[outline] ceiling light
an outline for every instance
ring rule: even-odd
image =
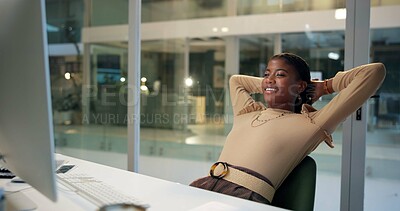
[[[65,79],[69,80],[70,78],[71,80],[71,74],[68,72],[67,71],[64,75]]]
[[[346,19],[346,9],[344,8],[340,8],[342,9],[336,9],[335,12],[335,19],[339,20],[344,19]]]
[[[185,84],[187,87],[191,87],[193,84],[193,80],[190,78],[186,78],[185,80]]]
[[[229,28],[227,27],[222,27],[221,30],[223,32],[228,32],[229,30]]]
[[[335,60],[338,60],[340,56],[339,55],[338,53],[337,53],[332,52],[328,53],[328,58]]]

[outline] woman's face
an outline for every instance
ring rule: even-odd
[[[297,71],[294,66],[287,63],[283,59],[275,58],[277,59],[270,60],[264,74],[264,79],[262,82],[263,96],[269,107],[273,108],[277,108],[289,110],[293,110],[294,108],[295,101],[299,93],[305,90],[304,84],[305,82],[300,80]]]

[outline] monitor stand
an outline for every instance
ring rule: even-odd
[[[15,191],[17,192],[9,193],[5,194],[5,211],[12,210],[25,210],[23,211],[33,210],[37,209],[37,205],[27,197],[21,192],[19,191]]]

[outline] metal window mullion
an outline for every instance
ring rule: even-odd
[[[366,139],[366,120],[367,108],[365,103],[361,108],[361,120],[356,120],[356,113],[351,116],[344,122],[343,127],[342,163],[341,188],[341,199],[340,210],[344,211],[359,210],[363,210],[364,202],[364,183]],[[370,8],[370,0],[346,0],[346,7],[347,12],[346,19],[345,46],[345,69],[349,69],[359,65],[364,64],[369,62],[369,52]]]
[[[225,51],[225,81],[224,85],[225,89],[225,101],[224,106],[225,120],[226,118],[224,129],[224,134],[227,135],[231,129],[233,125],[233,112],[229,89],[229,80],[231,76],[235,74],[239,74],[240,52],[240,44],[239,37],[235,36],[225,37],[225,42],[226,46]]]
[[[274,34],[274,54],[277,54],[282,53],[282,34],[280,33],[276,33],[278,34]]]
[[[128,41],[128,82],[127,125],[127,145],[128,169],[129,171],[138,172],[139,166],[140,142],[140,77],[141,75],[140,66],[141,39],[140,35],[141,27],[141,1],[133,0],[129,0]]]
[[[89,117],[90,113],[90,97],[93,91],[92,92],[91,86],[92,88],[91,81],[91,56],[90,43],[83,43],[83,58],[82,62],[83,68],[82,83],[82,97],[81,101],[82,105],[82,116],[85,117]],[[83,26],[86,27],[90,27],[91,19],[91,12],[92,12],[91,8],[92,1],[90,0],[84,0],[84,9]],[[85,121],[81,121],[86,124]]]

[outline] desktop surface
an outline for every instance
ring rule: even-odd
[[[90,175],[112,186],[126,194],[132,195],[149,204],[151,206],[146,210],[160,210],[164,211],[173,210],[190,210],[195,211],[208,210],[283,210],[283,209],[217,193],[200,189],[177,183],[167,181],[148,176],[111,167],[67,156],[59,154],[56,155],[57,160],[62,160],[66,163],[75,165],[75,167],[67,172],[80,173]],[[99,210],[96,206],[80,196],[73,191],[59,184],[57,190],[59,197],[58,202],[53,202],[48,199],[32,188],[23,189],[21,192],[31,200],[35,202],[37,206],[37,210]],[[3,187],[8,183],[3,181]]]

